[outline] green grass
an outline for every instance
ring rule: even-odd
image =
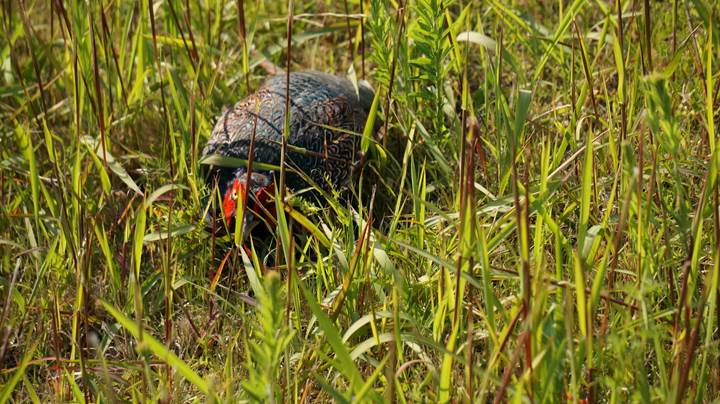
[[[720,108],[720,10],[715,1],[594,1],[402,0],[293,1],[291,25],[287,3],[281,1],[19,0],[0,3],[0,401],[277,401],[518,402],[605,401],[708,402],[720,396],[720,211],[718,131],[715,124]],[[205,186],[200,153],[217,115],[263,82],[265,60],[284,68],[290,59],[292,71],[310,68],[368,80],[379,93],[374,104],[376,133],[359,134],[370,161],[346,195],[331,194],[321,207],[295,196],[277,201],[279,226],[252,241],[248,255],[232,237],[214,238],[203,230]]]

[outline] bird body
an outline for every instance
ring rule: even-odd
[[[294,191],[310,186],[305,177],[324,190],[345,186],[351,175],[352,167],[360,159],[359,142],[374,95],[369,85],[362,82],[356,87],[347,79],[315,71],[290,72],[290,85],[287,89],[287,76],[283,74],[271,77],[255,92],[222,113],[219,117],[203,152],[203,156],[218,155],[248,160],[252,149],[252,162],[280,166],[282,151],[281,147],[285,125],[286,93],[289,89],[290,106],[289,135],[287,139],[286,160],[289,169],[286,174],[286,186]],[[230,219],[233,214],[227,210],[235,210],[235,201],[242,196],[244,200],[248,189],[250,198],[274,184],[275,172],[253,169],[249,182],[246,167],[213,169],[221,195],[224,195],[223,208],[225,218]]]

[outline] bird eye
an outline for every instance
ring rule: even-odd
[[[233,200],[237,200],[238,196],[237,194],[237,190],[233,189],[231,195],[231,199]]]

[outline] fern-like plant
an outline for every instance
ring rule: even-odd
[[[260,292],[258,298],[259,303],[256,309],[257,319],[257,326],[253,327],[254,333],[254,340],[248,343],[250,353],[246,366],[248,373],[248,379],[242,382],[242,386],[251,400],[258,402],[274,402],[281,401],[278,379],[280,370],[280,363],[285,349],[294,336],[294,331],[288,328],[283,319],[283,310],[282,283],[278,274],[270,271],[265,277],[264,286]]]
[[[370,59],[375,65],[373,69],[373,74],[375,82],[387,88],[390,80],[390,75],[392,55],[391,37],[392,27],[392,18],[388,13],[389,8],[388,0],[370,0],[370,17],[367,22],[366,27],[372,49],[370,55]]]
[[[417,96],[429,105],[429,108],[419,110],[425,112],[423,117],[431,121],[435,138],[443,139],[448,133],[444,120],[443,107],[445,103],[445,81],[447,77],[451,47],[447,39],[449,30],[444,22],[446,5],[444,0],[418,0],[414,9],[415,13],[409,34],[413,42],[411,50],[411,63],[416,70],[415,78],[417,86]]]

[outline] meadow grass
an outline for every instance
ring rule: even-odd
[[[709,402],[720,397],[720,290],[720,213],[718,131],[715,124],[720,108],[720,10],[713,0],[520,1],[464,0],[223,1],[219,0],[9,0],[0,6],[0,402],[87,401],[438,402],[629,402]],[[347,192],[326,195],[322,204],[279,192],[277,225],[250,239],[247,253],[236,236],[214,237],[202,228],[207,193],[200,153],[218,113],[260,86],[271,63],[289,70],[315,69],[369,81],[378,92],[361,146],[369,161]]]

